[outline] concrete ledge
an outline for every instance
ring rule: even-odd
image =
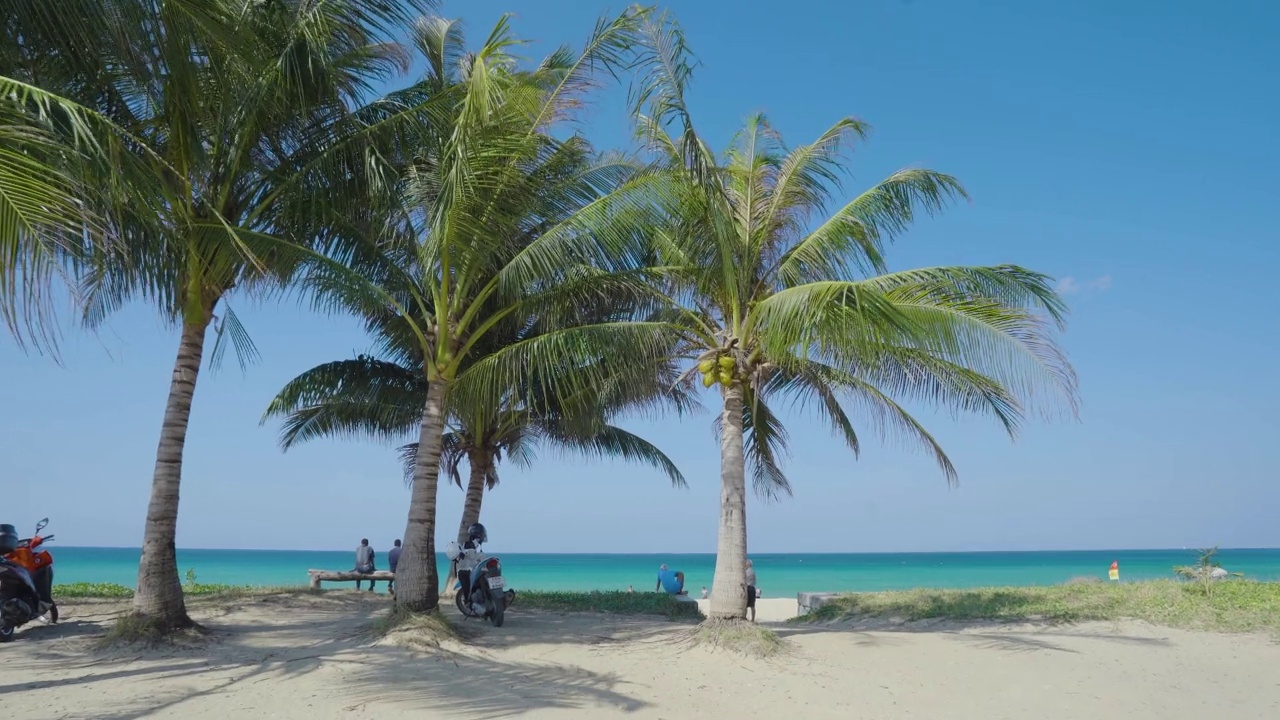
[[[682,602],[697,603],[697,600],[693,597],[687,594],[682,595],[673,595],[672,597],[675,602]]]
[[[802,615],[806,614],[821,607],[840,595],[840,593],[822,592],[802,592],[797,594],[797,614]]]

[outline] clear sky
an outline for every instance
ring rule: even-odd
[[[794,499],[749,507],[752,552],[1280,546],[1276,361],[1280,352],[1273,273],[1280,256],[1274,196],[1280,184],[1280,143],[1277,139],[1280,5],[1273,2],[991,0],[961,4],[939,0],[759,1],[692,0],[671,3],[701,61],[691,99],[702,132],[722,145],[747,114],[762,109],[791,143],[807,142],[842,115],[857,115],[876,129],[856,155],[850,193],[902,166],[921,165],[958,175],[975,199],[908,233],[889,253],[893,267],[1014,262],[1058,276],[1073,308],[1066,344],[1081,378],[1081,421],[1033,424],[1012,444],[992,422],[923,414],[961,472],[961,487],[951,491],[928,458],[871,442],[857,462],[821,428],[803,417],[792,423]],[[259,427],[260,412],[284,382],[308,367],[368,349],[351,319],[316,316],[294,304],[256,306],[232,301],[264,357],[243,375],[233,361],[200,379],[187,447],[178,540],[185,547],[347,549],[366,535],[381,549],[403,531],[408,495],[392,448],[359,442],[320,442],[281,454],[274,424]],[[139,545],[176,336],[145,306],[121,312],[98,336],[68,332],[63,365],[21,353],[0,334],[0,456],[3,520],[25,527],[46,514],[65,545]],[[713,552],[718,511],[718,449],[709,412],[689,419],[630,424],[670,453],[690,480],[691,489],[677,492],[650,469],[543,455],[531,472],[508,468],[483,510],[494,550],[542,552]],[[514,11],[517,33],[543,42],[529,52],[584,39],[597,16],[622,5],[583,1],[487,0],[447,5],[479,40],[502,10]],[[603,147],[624,143],[629,134],[614,91],[588,117],[588,135]],[[440,538],[452,536],[461,510],[462,491],[441,486]]]

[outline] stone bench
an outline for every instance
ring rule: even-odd
[[[797,615],[804,615],[817,609],[828,603],[835,598],[839,597],[842,593],[820,592],[802,592],[797,594]]]
[[[361,573],[353,571],[336,571],[309,569],[310,587],[314,589],[320,589],[322,581],[331,582],[378,581],[392,582],[395,577],[394,573],[384,570],[377,571],[370,573]]]

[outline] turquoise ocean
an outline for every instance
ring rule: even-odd
[[[1122,581],[1173,578],[1172,566],[1195,562],[1194,550],[1116,550],[1108,551],[966,552],[944,553],[828,554],[751,554],[764,597],[792,597],[801,591],[869,591],[923,587],[946,588],[1047,585],[1083,576],[1106,578],[1111,561],[1118,561]],[[686,585],[692,593],[711,586],[715,555],[559,554],[500,553],[510,587],[543,590],[652,590],[661,563],[686,573]],[[180,549],[177,554],[181,574],[193,569],[198,582],[261,586],[304,585],[308,569],[349,570],[354,564],[354,551],[303,551]],[[50,547],[55,556],[55,583],[108,582],[134,586],[140,550],[134,548]],[[1223,567],[1256,580],[1280,580],[1280,549],[1224,549],[1218,555]],[[385,569],[385,549],[377,548],[379,569]],[[442,575],[447,568],[442,556],[439,560]]]

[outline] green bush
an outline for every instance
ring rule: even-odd
[[[87,598],[124,599],[133,598],[134,590],[126,586],[114,583],[95,583],[77,582],[79,583],[60,584],[53,586],[53,594],[55,599],[68,598]]]
[[[603,592],[535,591],[520,591],[516,598],[516,607],[559,612],[585,612],[627,615],[659,615],[674,620],[700,621],[704,618],[696,602],[677,602],[669,595],[662,593],[633,593],[617,591]]]
[[[1271,631],[1280,633],[1280,583],[1236,580],[1216,581],[1213,593],[1205,593],[1200,584],[1165,580],[1147,582],[1070,584],[1052,586],[988,588],[955,590],[927,589],[842,595],[810,614],[793,620],[798,623],[882,618],[899,621],[938,620],[964,621],[983,620],[1015,621],[1022,620],[1043,620],[1061,622],[1134,619],[1171,627],[1230,632]]]
[[[90,583],[81,582],[55,585],[53,591],[55,598],[99,599],[128,599],[133,597],[135,590],[129,587],[115,583]],[[183,585],[183,593],[189,597],[201,597],[244,594],[262,589],[223,584],[209,584],[193,583]]]

